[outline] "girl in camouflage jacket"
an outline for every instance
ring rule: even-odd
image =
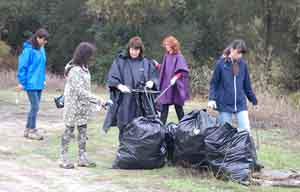
[[[92,103],[101,106],[102,100],[99,99],[91,93],[91,85],[90,74],[88,68],[88,63],[90,59],[95,53],[96,48],[92,44],[85,42],[81,42],[77,47],[74,53],[73,57],[72,62],[67,65],[65,69],[66,82],[64,91],[64,95],[65,99],[63,117],[66,128],[62,136],[61,143],[61,158],[60,167],[68,169],[74,168],[74,164],[70,162],[67,155],[68,151],[68,146],[73,135],[76,126],[78,130],[78,139],[79,153],[78,166],[85,167],[93,167],[97,165],[95,163],[88,160],[86,154],[87,126],[88,118]]]

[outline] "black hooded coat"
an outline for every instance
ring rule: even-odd
[[[122,133],[122,128],[128,124],[135,118],[141,116],[145,117],[153,114],[156,111],[153,111],[154,95],[152,94],[146,95],[142,91],[144,89],[146,82],[150,80],[154,82],[153,90],[158,90],[159,82],[158,84],[159,74],[153,61],[148,59],[144,57],[140,57],[136,59],[133,59],[123,52],[121,52],[116,58],[110,68],[108,75],[107,81],[107,85],[109,89],[110,94],[110,98],[113,102],[113,104],[109,109],[106,115],[103,126],[103,129],[106,133],[111,126],[117,126]],[[117,87],[120,84],[126,85],[133,92],[129,93],[123,93],[118,90]],[[141,90],[140,94],[134,90]]]

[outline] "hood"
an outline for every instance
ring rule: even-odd
[[[125,59],[129,58],[128,53],[126,49],[122,49],[124,50],[119,50],[117,54],[117,57],[124,59]]]
[[[24,49],[27,48],[33,48],[31,43],[28,41],[27,41],[23,43],[23,47]]]

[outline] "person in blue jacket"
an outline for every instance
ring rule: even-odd
[[[30,102],[30,110],[28,114],[26,127],[24,133],[24,137],[30,139],[38,140],[42,140],[43,136],[37,131],[36,126],[37,112],[38,114],[42,90],[44,89],[45,83],[46,59],[46,55],[44,47],[47,41],[49,34],[46,29],[40,28],[32,35],[30,39],[23,44],[23,48],[22,52],[19,57],[18,63],[18,67],[17,78],[19,82],[17,87],[17,91],[23,90],[27,92],[28,98]]]
[[[232,114],[236,115],[237,119],[238,127],[238,131],[247,130],[250,134],[250,125],[247,107],[247,98],[253,105],[257,105],[257,99],[252,89],[250,79],[246,62],[243,58],[243,54],[245,54],[247,50],[245,42],[243,40],[237,39],[232,42],[224,51],[223,55],[221,57],[216,63],[212,78],[210,82],[209,96],[208,107],[216,109],[219,113],[219,121],[222,125],[227,122],[231,124],[232,122]]]

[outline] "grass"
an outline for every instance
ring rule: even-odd
[[[171,167],[165,166],[164,168],[152,170],[115,170],[110,168],[115,156],[118,146],[118,130],[114,126],[106,135],[100,131],[103,120],[104,114],[100,113],[97,118],[90,123],[88,127],[88,150],[89,158],[97,162],[97,167],[89,170],[93,177],[88,177],[85,182],[90,183],[100,181],[109,181],[115,184],[123,187],[130,191],[189,192],[244,192],[248,191],[267,192],[293,192],[300,191],[300,189],[291,189],[276,187],[263,187],[255,186],[247,187],[231,182],[226,182],[218,180],[211,176],[203,175],[194,172],[195,170],[184,169],[179,167]],[[294,169],[299,170],[300,164],[300,155],[299,148],[294,146],[299,146],[300,142],[297,137],[290,137],[287,130],[282,128],[270,129],[258,129],[257,136],[253,130],[254,137],[259,136],[260,143],[258,152],[260,161],[269,169],[286,169],[284,170]],[[10,155],[17,159],[18,164],[25,163],[33,167],[42,169],[52,165],[57,166],[56,162],[59,156],[60,141],[60,137],[63,132],[64,126],[60,129],[54,129],[48,128],[47,139],[40,144],[25,141]],[[43,98],[41,112],[48,110],[55,111],[54,104],[52,101],[53,96],[58,94],[55,92],[43,92]],[[14,101],[14,93],[11,88],[6,90],[0,90],[0,100],[13,105]],[[185,108],[186,112],[190,111],[193,109],[199,109],[205,106],[204,102],[194,101],[188,102]],[[70,150],[71,158],[76,161],[77,155],[77,142],[72,141]],[[170,121],[177,122],[173,107],[170,112]],[[40,158],[46,161],[30,161],[24,156],[29,154],[33,159]],[[26,106],[26,95],[22,92],[21,102],[22,106]],[[100,96],[105,97],[104,92]],[[4,155],[1,154],[0,159]]]

